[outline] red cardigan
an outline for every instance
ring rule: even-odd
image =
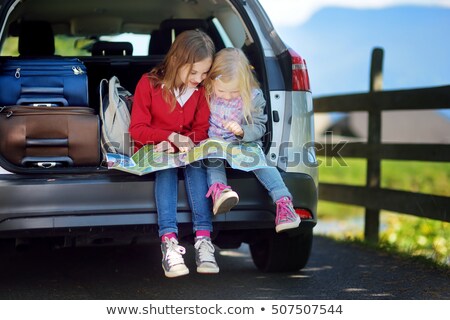
[[[143,74],[136,87],[131,116],[131,121],[129,129],[131,136],[135,143],[136,150],[147,144],[156,144],[163,141],[168,141],[168,137],[173,131],[190,137],[195,144],[209,137],[208,136],[209,120],[210,112],[203,86],[195,91],[182,107],[177,102],[174,110],[170,113],[170,105],[163,100],[161,88],[152,86],[149,80],[147,74]]]

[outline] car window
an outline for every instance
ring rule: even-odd
[[[227,33],[220,22],[217,18],[213,18],[212,21],[221,37],[223,42],[224,42],[225,47],[233,47],[232,41],[231,40]]]
[[[150,35],[144,34],[124,33],[119,35],[113,36],[103,36],[99,39],[104,41],[119,42],[130,42],[133,47],[133,56],[144,56],[148,55],[149,49]]]
[[[63,35],[55,35],[55,55],[64,56],[90,56],[92,46],[97,40],[93,39]],[[133,46],[133,56],[144,56],[148,55],[148,48],[150,39],[150,35],[143,34],[123,33],[123,34],[112,36],[101,36],[99,40],[115,42],[125,41],[126,42],[130,42]],[[18,36],[8,36],[5,40],[2,46],[0,54],[2,56],[19,56],[18,47]]]
[[[65,35],[55,35],[55,55],[66,56],[87,56],[91,55],[88,43],[87,45],[81,45],[78,43],[86,39],[83,38],[67,36]],[[18,36],[8,36],[5,40],[2,46],[0,56],[19,56],[18,47]],[[86,43],[93,42],[91,40]]]
[[[18,37],[7,37],[3,43],[0,54],[2,56],[17,56],[19,55],[18,50]]]

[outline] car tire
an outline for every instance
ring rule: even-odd
[[[252,258],[254,263],[259,270],[265,272],[295,272],[305,267],[308,261],[311,252],[313,237],[312,229],[308,229],[294,235],[290,235],[289,233],[281,233],[279,234],[274,231],[265,234],[258,240],[249,245]]]

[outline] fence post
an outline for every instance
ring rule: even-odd
[[[380,106],[372,105],[368,114],[368,138],[369,152],[367,160],[366,187],[370,189],[380,189],[381,167],[381,162],[379,152],[379,147],[381,143],[381,126],[382,126]],[[370,75],[370,92],[381,91],[383,83],[382,74],[383,58],[384,52],[382,48],[374,48],[372,52]],[[365,223],[364,234],[365,240],[375,243],[379,241],[380,210],[369,208],[365,208]]]

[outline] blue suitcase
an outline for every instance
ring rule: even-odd
[[[25,59],[19,58],[10,58],[0,61],[0,106],[15,105],[56,106],[88,106],[88,88],[86,68],[80,59],[74,58],[56,58],[30,58]]]

